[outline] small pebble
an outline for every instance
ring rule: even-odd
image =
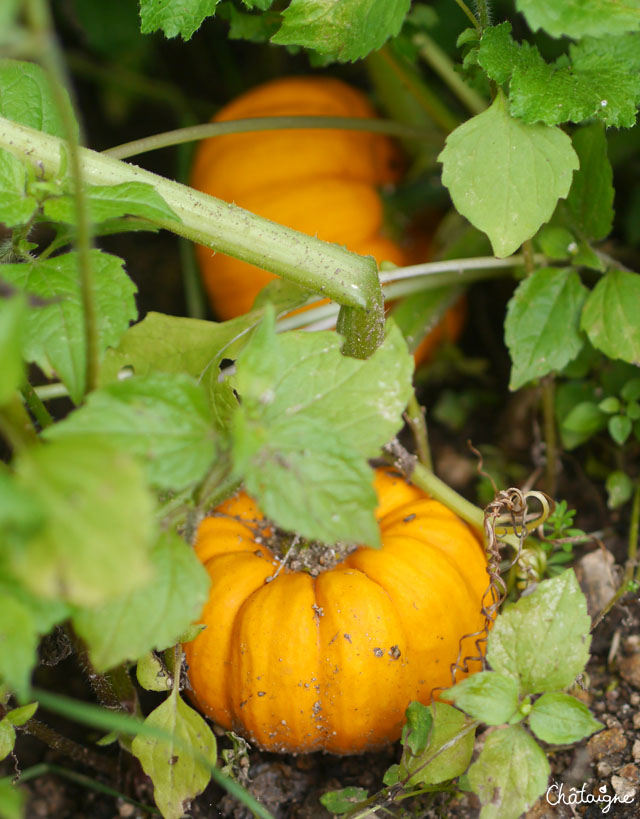
[[[628,763],[618,770],[617,773],[619,776],[627,780],[636,786],[640,780],[640,770],[637,766],[632,763]]]
[[[627,657],[621,657],[618,661],[619,670],[621,675],[629,684],[638,689],[640,689],[640,653],[636,653]]]
[[[636,730],[640,729],[640,712],[636,712],[633,716],[633,726]]]
[[[628,653],[640,652],[640,635],[629,635],[624,641],[624,650]]]
[[[635,761],[640,761],[640,740],[636,740],[633,745],[632,751],[632,755]]]
[[[592,759],[598,761],[609,755],[620,752],[626,748],[627,742],[623,730],[619,727],[614,727],[600,732],[591,737],[587,744],[590,755]]]
[[[640,705],[640,696],[637,692],[633,692],[630,696],[629,701],[632,706],[636,706]]]
[[[597,773],[600,778],[605,778],[612,774],[613,768],[609,762],[605,759],[598,761],[596,768]]]
[[[611,777],[611,783],[614,791],[618,797],[626,802],[631,802],[634,798],[636,794],[636,787],[630,782],[624,778],[616,775]]]

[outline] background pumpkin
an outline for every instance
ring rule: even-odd
[[[373,256],[379,264],[386,260],[400,266],[426,260],[415,256],[383,234],[383,211],[378,186],[399,180],[404,162],[394,142],[385,136],[366,132],[325,129],[291,129],[227,135],[204,140],[197,148],[190,183],[196,188],[292,228],[340,244],[357,253]],[[213,119],[218,122],[252,117],[317,115],[374,118],[376,113],[362,93],[336,78],[314,76],[281,78],[253,88],[221,109]],[[270,272],[199,245],[195,248],[206,291],[216,315],[225,321],[250,310],[259,291],[275,277]],[[442,323],[424,341],[416,354],[416,361],[426,360],[441,339],[457,339],[464,319],[464,306],[453,306]]]
[[[193,698],[202,711],[225,728],[239,732],[263,749],[290,752],[328,751],[341,754],[356,753],[378,747],[399,738],[407,704],[414,699],[428,704],[434,688],[451,686],[450,666],[457,658],[460,638],[482,628],[481,601],[488,585],[484,552],[474,534],[455,514],[387,470],[377,470],[375,482],[379,500],[377,514],[383,542],[382,549],[358,548],[338,565],[313,577],[304,572],[284,569],[273,579],[278,563],[256,535],[255,522],[263,519],[258,507],[244,492],[223,504],[199,528],[195,550],[211,575],[212,587],[200,621],[207,626],[185,649]],[[465,654],[475,653],[472,638],[464,641]]]

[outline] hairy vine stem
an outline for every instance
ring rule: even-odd
[[[78,262],[86,346],[85,391],[89,392],[97,386],[100,359],[92,265],[90,254],[92,242],[92,231],[88,211],[88,203],[81,160],[73,115],[64,93],[65,74],[53,30],[49,8],[46,0],[26,0],[26,16],[32,32],[41,43],[39,58],[48,76],[52,94],[62,121],[65,134],[75,200]]]
[[[245,118],[237,120],[201,124],[177,129],[128,142],[105,150],[103,154],[119,159],[124,159],[144,153],[162,148],[224,135],[275,130],[308,129],[333,129],[379,133],[400,138],[434,142],[441,145],[442,139],[435,136],[433,132],[413,127],[391,120],[364,118],[320,116],[273,116],[269,117]]]
[[[176,218],[156,219],[154,223],[183,237],[257,265],[341,304],[350,317],[344,324],[349,334],[345,344],[345,352],[366,359],[383,340],[383,301],[376,263],[372,257],[362,257],[338,245],[325,242],[258,216],[243,209],[142,169],[85,148],[78,148],[85,182],[96,185],[109,185],[128,182],[140,182],[152,185],[176,214]],[[60,139],[0,117],[0,146],[22,159],[37,164],[48,179],[60,174],[63,166],[64,142]]]

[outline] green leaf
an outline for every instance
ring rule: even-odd
[[[593,123],[574,132],[572,141],[580,162],[580,167],[574,176],[573,183],[566,201],[566,208],[571,215],[576,226],[583,236],[596,240],[604,239],[611,231],[614,214],[613,208],[614,190],[612,183],[613,174],[607,153],[607,145],[604,127],[597,123]]]
[[[58,103],[52,92],[50,81],[46,73],[37,63],[5,59],[0,59],[0,115],[15,122],[63,139],[67,136],[64,126],[64,119],[59,109]],[[64,105],[73,123],[76,139],[78,135],[78,127],[67,91],[63,88],[61,92]]]
[[[510,352],[512,363],[510,389],[515,390],[534,379],[561,369],[578,355],[584,342],[580,329],[580,315],[588,293],[576,272],[570,269],[543,268],[535,271],[520,283],[508,306],[505,328],[505,340]]]
[[[219,0],[140,0],[141,30],[143,34],[151,33],[160,29],[168,39],[180,35],[185,41],[189,40],[200,27],[204,19],[214,14]]]
[[[510,719],[518,708],[518,681],[497,672],[481,672],[472,675],[458,683],[452,688],[440,693],[440,698],[453,703],[472,717],[483,722],[488,725],[502,725]]]
[[[629,419],[633,421],[636,421],[640,419],[640,403],[637,401],[630,401],[626,407],[626,414]]]
[[[412,391],[413,360],[399,331],[392,321],[388,323],[385,341],[368,360],[346,357],[340,353],[341,338],[334,332],[309,333],[297,331],[276,335],[265,321],[263,333],[257,333],[238,360],[234,386],[245,403],[256,407],[261,420],[293,419],[298,415],[329,424],[336,433],[348,440],[350,448],[367,457],[374,457],[403,425],[402,415]]]
[[[498,25],[487,27],[482,34],[477,55],[478,62],[490,79],[501,85],[509,81],[515,68],[522,60],[523,49],[528,51],[528,44],[521,47],[514,40],[511,35],[511,25],[508,21]]]
[[[48,428],[44,436],[54,441],[68,436],[83,435],[98,439],[108,438],[111,443],[121,449],[145,458],[149,482],[160,488],[179,490],[200,480],[213,460],[215,453],[212,418],[203,388],[190,376],[173,374],[156,373],[148,376],[134,376],[92,392],[84,405],[67,416],[63,421]]]
[[[0,779],[0,816],[3,819],[24,819],[24,807],[26,800],[26,796],[25,792],[14,785],[11,778],[7,777],[6,779]]]
[[[138,659],[136,670],[136,676],[139,684],[146,690],[166,693],[168,689],[172,687],[172,681],[159,658],[152,653],[147,653]]]
[[[468,725],[468,719],[458,710],[442,702],[434,702],[429,707],[433,720],[428,744],[425,750],[416,756],[405,750],[401,762],[401,777],[411,776],[408,784],[413,785],[421,784],[426,785],[436,784],[457,777],[467,769],[472,756],[475,739],[475,730],[469,730],[449,747],[438,753],[440,749],[460,734]]]
[[[640,31],[640,2],[633,0],[621,3],[616,0],[572,0],[571,2],[551,3],[546,0],[516,0],[516,6],[525,16],[530,27],[535,31],[541,28],[553,37],[569,36],[574,39],[580,39],[586,35],[603,36],[607,34],[618,34],[628,31]]]
[[[559,129],[539,124],[526,124],[509,116],[503,95],[499,95],[490,108],[459,126],[447,138],[445,148],[438,158],[443,164],[442,182],[449,189],[455,208],[476,227],[488,234],[496,256],[503,257],[512,253],[526,240],[532,237],[552,215],[558,199],[566,197],[569,191],[573,172],[578,166],[578,159],[568,136]]]
[[[11,153],[0,148],[0,222],[9,227],[27,224],[39,205],[34,197],[26,193],[27,172],[21,161]]]
[[[2,278],[29,293],[47,301],[47,305],[31,308],[26,321],[25,354],[27,359],[34,362],[50,377],[55,372],[66,385],[73,401],[78,404],[85,392],[86,366],[86,352],[82,297],[79,280],[78,255],[73,252],[35,263],[7,264],[2,267]],[[122,259],[93,249],[90,255],[93,279],[97,329],[100,352],[104,353],[107,347],[116,345],[131,320],[137,316],[134,298],[136,287],[124,270]]]
[[[562,422],[562,427],[569,432],[576,433],[585,440],[602,429],[606,426],[606,417],[599,407],[595,403],[588,401],[584,401],[575,405]]]
[[[603,400],[598,404],[598,408],[603,412],[607,414],[612,414],[620,412],[621,407],[619,399],[614,396],[609,396]]]
[[[615,53],[618,37],[614,43],[598,41],[598,49],[592,48],[586,53],[582,45],[571,48],[572,63],[568,66],[563,59],[555,64],[546,64],[534,46],[522,50],[523,60],[514,68],[509,93],[512,114],[528,122],[543,122],[550,126],[570,121],[575,123],[595,117],[611,127],[632,127],[635,122],[637,105],[640,101],[640,78]],[[638,48],[638,43],[634,35],[630,35]]]
[[[74,627],[88,646],[92,664],[97,671],[104,671],[126,660],[134,660],[152,649],[162,650],[175,643],[184,630],[198,617],[207,598],[209,586],[208,575],[190,547],[175,533],[169,531],[162,534],[149,555],[153,573],[150,581],[130,592],[110,600],[100,606],[78,610],[73,617]]]
[[[184,703],[175,690],[166,700],[147,717],[144,724],[168,731],[178,743],[178,747],[172,742],[139,735],[134,738],[131,751],[140,761],[145,772],[153,781],[155,802],[165,819],[182,819],[188,803],[206,788],[211,776],[209,769],[183,749],[185,745],[215,763],[217,755],[215,738],[204,719]]]
[[[258,14],[251,14],[240,11],[231,3],[233,2],[222,2],[218,9],[218,16],[229,21],[229,28],[228,39],[233,40],[245,40],[250,42],[265,43],[278,31],[282,20],[278,13]]]
[[[586,602],[578,584],[573,570],[569,569],[557,577],[542,581],[532,593],[506,609],[499,615],[489,636],[487,658],[492,669],[519,681],[521,693],[528,694],[568,687],[583,670],[588,659],[590,640],[589,634],[591,622],[587,612]]]
[[[150,220],[153,222],[180,221],[179,218],[150,184],[135,182],[128,182],[107,186],[88,186],[86,191],[90,220],[95,223],[99,223],[125,216],[133,216]],[[49,220],[76,225],[76,205],[74,196],[66,194],[61,196],[49,199],[44,203],[44,214]]]
[[[555,744],[573,744],[605,727],[593,718],[588,708],[581,702],[574,697],[560,692],[548,692],[535,701],[529,714],[529,725],[538,738],[548,743]]]
[[[640,400],[640,378],[633,378],[625,383],[620,393],[621,397],[626,401],[632,402]]]
[[[480,819],[518,819],[546,789],[550,772],[550,766],[542,749],[522,727],[517,725],[500,728],[486,738],[485,745],[476,762],[470,767],[468,776],[473,791],[479,796],[482,806]]]
[[[7,719],[5,718],[0,721],[0,761],[4,760],[13,750],[15,744],[16,736],[15,729],[12,723]]]
[[[199,378],[211,368],[216,380],[218,376],[217,363],[230,349],[233,344],[242,340],[261,319],[263,314],[262,309],[223,323],[219,323],[152,312],[148,313],[142,321],[129,328],[122,336],[117,346],[107,353],[100,375],[102,385],[117,380],[122,368],[129,368],[137,375],[146,375],[153,372],[184,373]]]
[[[327,543],[354,542],[379,548],[380,536],[374,513],[377,501],[373,485],[373,474],[365,459],[328,423],[301,414],[279,420],[264,426],[250,422],[241,411],[237,414],[233,434],[233,454],[236,474],[243,477],[247,492],[255,498],[263,512],[281,527],[309,539]]]
[[[25,696],[28,690],[31,672],[36,662],[36,652],[38,640],[35,621],[30,609],[14,596],[10,594],[4,594],[0,600],[0,680],[4,681],[8,686],[20,696]]]
[[[617,37],[590,38],[570,47],[571,57],[570,62],[564,55],[554,63],[546,63],[536,48],[525,41],[521,46],[512,39],[510,23],[503,23],[497,26],[487,28],[483,34],[478,53],[478,61],[490,78],[500,84],[510,81],[509,94],[512,115],[530,123],[537,122],[554,125],[569,121],[578,122],[596,117],[610,126],[630,127],[634,124],[637,106],[640,101],[640,78],[638,74],[638,35],[630,34]]]
[[[151,544],[153,517],[153,502],[145,483],[141,468],[127,454],[116,451],[105,443],[83,438],[69,438],[21,452],[14,466],[20,487],[32,495],[44,512],[44,524],[21,549],[15,549],[8,555],[14,571],[35,594],[83,605],[94,605],[132,590],[147,581],[151,570],[148,553]]]
[[[24,726],[34,715],[38,708],[38,703],[34,702],[20,707],[15,708],[7,712],[6,718],[13,726]]]
[[[319,800],[326,810],[331,813],[340,815],[347,812],[363,801],[368,798],[368,791],[362,787],[350,786],[339,790],[326,792],[320,796]]]
[[[608,427],[609,433],[614,441],[618,444],[621,445],[625,443],[632,431],[632,422],[630,418],[625,415],[617,415],[610,418],[608,422]]]
[[[549,259],[560,260],[568,260],[578,248],[574,235],[568,229],[552,224],[547,224],[541,228],[536,237],[536,242],[539,246],[541,250]],[[574,177],[574,186],[575,182],[577,173]]]
[[[340,61],[354,61],[364,57],[370,52],[379,48],[390,38],[398,34],[411,4],[410,0],[292,0],[283,14],[283,24],[271,41],[283,45],[297,45],[309,48]]]
[[[412,755],[416,755],[424,750],[428,743],[433,721],[431,710],[426,706],[418,702],[411,702],[405,711],[406,721],[402,733],[402,744],[411,751]]]
[[[18,295],[11,298],[0,298],[0,406],[7,403],[22,384],[24,379],[24,367],[22,357],[22,349],[27,309],[25,299]],[[2,515],[0,510],[0,521]]]
[[[602,277],[593,290],[586,302],[582,317],[582,328],[587,334],[592,344],[610,358],[619,359],[640,366],[640,325],[637,314],[637,306],[640,302],[640,278],[639,274],[618,270],[612,270]]]

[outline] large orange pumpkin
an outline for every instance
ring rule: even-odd
[[[393,141],[383,135],[366,132],[326,129],[293,129],[231,134],[204,140],[198,145],[191,174],[191,184],[198,189],[238,205],[271,220],[319,238],[343,245],[355,252],[402,266],[425,260],[424,253],[416,256],[384,234],[382,205],[378,186],[399,180],[403,160]],[[318,76],[280,78],[255,87],[221,109],[213,121],[271,116],[314,115],[373,118],[377,114],[363,94],[338,79]],[[206,290],[216,315],[225,320],[249,311],[259,291],[275,277],[261,268],[197,245],[196,252]],[[449,310],[443,323],[434,329],[416,354],[416,361],[426,360],[442,339],[457,339],[464,319],[464,305],[456,305]]]
[[[312,577],[308,572],[284,569],[256,534],[256,522],[263,518],[255,503],[243,492],[225,503],[199,527],[195,549],[212,578],[210,597],[200,619],[207,627],[185,648],[193,699],[203,712],[226,729],[233,729],[263,749],[287,752],[327,751],[346,755],[376,748],[399,738],[406,708],[411,700],[429,703],[434,688],[451,686],[451,664],[457,660],[460,638],[482,629],[481,603],[488,584],[484,551],[472,531],[451,511],[389,471],[377,470],[375,482],[379,500],[377,513],[383,544],[381,549],[358,548],[337,565]],[[473,639],[463,641],[464,655],[475,654]]]

